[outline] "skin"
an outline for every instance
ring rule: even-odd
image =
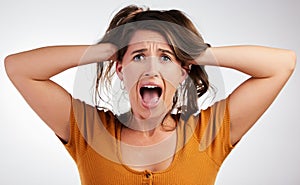
[[[5,65],[8,76],[30,106],[53,131],[65,141],[69,141],[69,121],[71,102],[71,96],[65,89],[54,82],[49,78],[70,68],[90,63],[95,61],[100,62],[109,59],[116,52],[116,48],[111,44],[100,44],[91,46],[56,46],[41,48],[11,55],[5,58]],[[205,65],[216,65],[234,69],[252,76],[234,90],[230,96],[231,134],[231,143],[234,145],[253,125],[272,103],[292,73],[295,67],[296,57],[294,52],[289,50],[257,46],[226,46],[222,47],[213,47],[208,49],[197,58],[189,63]],[[174,68],[176,74],[176,80],[166,80],[169,78],[162,71],[152,70],[152,77],[144,76],[145,71],[141,71],[138,79],[131,85],[129,80],[130,76],[127,70],[132,62],[132,52],[140,47],[148,49],[143,54],[156,58],[161,58],[162,54],[167,54],[158,50],[159,48],[170,49],[166,48],[164,39],[159,34],[149,31],[141,30],[134,35],[131,42],[136,44],[130,45],[127,52],[124,57],[123,61],[117,64],[117,73],[121,80],[124,80],[126,87],[130,93],[130,100],[134,115],[141,119],[159,116],[158,110],[165,110],[169,109],[171,99],[175,91],[175,84],[179,84],[185,77],[185,72],[179,68]],[[153,129],[145,131],[136,131],[128,129],[122,132],[122,140],[128,143],[148,145],[162,140],[168,137],[170,133],[164,131],[158,126]],[[163,94],[158,106],[150,109],[144,107],[141,103],[138,91],[139,87],[142,83],[152,81],[163,86]],[[171,160],[169,160],[157,165],[155,169],[163,169],[170,164]],[[141,34],[148,39],[142,40]],[[140,143],[135,143],[138,141],[143,141]]]

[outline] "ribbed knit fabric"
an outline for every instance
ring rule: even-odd
[[[230,143],[230,122],[228,108],[228,100],[223,100],[215,104],[210,108],[201,111],[200,116],[193,116],[185,123],[181,120],[176,129],[178,150],[175,155],[171,164],[167,169],[160,171],[152,172],[148,170],[142,171],[136,171],[121,163],[120,159],[118,155],[119,151],[118,140],[120,136],[121,125],[110,111],[101,111],[84,103],[74,98],[73,103],[70,124],[70,138],[68,143],[64,145],[77,164],[82,185],[98,185],[105,184],[118,185],[122,184],[127,185],[147,185],[145,184],[162,185],[166,184],[175,185],[210,185],[214,184],[219,169],[223,161],[233,148]]]

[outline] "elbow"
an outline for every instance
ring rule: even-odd
[[[6,73],[10,79],[11,75],[12,77],[13,71],[13,67],[14,69],[13,64],[13,57],[14,56],[10,55],[6,57],[4,61],[4,65]]]
[[[18,64],[19,63],[14,54],[12,55],[8,55],[4,60],[4,65],[6,73],[10,80],[13,80],[16,76],[20,75],[20,71],[22,68],[23,67]]]
[[[278,67],[277,74],[279,76],[283,76],[289,78],[293,72],[295,70],[297,57],[295,52],[291,50],[285,50],[282,56],[281,62],[278,63],[281,64],[276,67]]]
[[[273,77],[278,77],[284,80],[288,80],[289,78],[292,74],[294,70],[295,70],[297,57],[295,52],[291,50],[283,50],[278,57],[281,60],[278,60],[276,67],[276,71],[273,75]]]
[[[287,63],[289,64],[287,64],[287,68],[291,75],[295,69],[296,65],[297,57],[295,52],[291,50],[288,51],[289,59]]]

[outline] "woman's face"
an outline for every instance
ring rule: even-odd
[[[164,115],[170,110],[172,106],[174,93],[179,85],[186,78],[186,70],[182,68],[180,64],[176,59],[174,53],[163,36],[157,32],[146,30],[138,30],[133,35],[128,45],[128,48],[124,56],[122,61],[117,63],[116,70],[119,77],[122,80],[129,95],[131,107],[134,115],[138,118],[144,119],[153,118]]]

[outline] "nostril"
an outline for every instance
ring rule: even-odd
[[[156,73],[146,73],[143,75],[149,77],[150,76],[154,77],[158,77],[160,76]]]

